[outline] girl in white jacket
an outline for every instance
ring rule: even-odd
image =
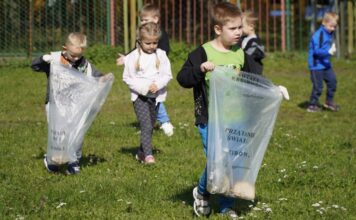
[[[137,31],[137,48],[125,57],[125,66],[123,76],[123,80],[129,87],[131,94],[131,98],[137,118],[139,122],[141,131],[140,146],[137,154],[136,155],[136,159],[145,164],[151,164],[155,163],[155,159],[152,154],[152,134],[158,108],[158,103],[165,101],[166,96],[167,94],[166,87],[168,83],[172,78],[171,68],[169,60],[165,52],[157,47],[161,32],[159,25],[152,22],[141,25]]]

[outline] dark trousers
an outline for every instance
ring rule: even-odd
[[[152,136],[154,125],[156,119],[158,108],[156,104],[155,98],[150,98],[142,96],[139,96],[133,103],[135,112],[139,123],[140,125],[141,134],[140,139],[140,147],[138,153],[142,153],[146,156],[148,155],[152,155]]]
[[[310,105],[316,105],[318,102],[320,96],[321,96],[323,88],[323,82],[325,81],[327,87],[326,98],[326,102],[329,103],[333,102],[334,94],[336,90],[337,83],[336,76],[332,68],[328,68],[330,69],[320,70],[315,70],[311,71],[311,80],[313,85],[310,100]]]

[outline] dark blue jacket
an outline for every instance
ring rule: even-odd
[[[308,65],[308,66],[311,71],[314,70],[321,70],[328,69],[332,67],[331,65],[330,58],[331,56],[328,51],[331,47],[332,43],[332,34],[327,31],[323,25],[321,25],[321,27],[313,34],[309,44]]]

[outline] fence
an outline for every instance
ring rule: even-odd
[[[161,9],[161,23],[170,36],[171,41],[185,42],[189,44],[197,45],[210,39],[213,35],[208,14],[209,7],[220,0],[75,0],[0,0],[0,56],[31,56],[41,53],[59,49],[66,34],[73,31],[79,31],[87,34],[91,43],[121,46],[127,51],[133,46],[135,39],[135,29],[138,22],[137,11],[144,3],[156,3]],[[309,38],[323,12],[327,10],[333,10],[339,12],[340,18],[337,40],[341,49],[341,55],[346,55],[354,52],[356,29],[355,31],[356,13],[355,0],[301,0],[297,1],[289,0],[230,0],[244,10],[251,10],[255,12],[259,19],[257,31],[268,51],[281,51],[306,50]]]

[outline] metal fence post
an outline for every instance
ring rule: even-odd
[[[124,19],[123,17],[124,21],[124,46],[125,52],[126,54],[129,50],[129,41],[128,24],[128,0],[123,0],[124,3],[123,8],[124,14],[123,12]]]
[[[112,13],[111,8],[111,0],[106,0],[106,33],[107,37],[106,42],[107,45],[110,45],[111,41],[111,11]]]
[[[32,40],[33,26],[33,7],[32,0],[29,0],[29,32],[28,37],[29,35],[28,40],[29,40],[28,51],[28,56],[31,60],[32,56],[32,52],[33,44]]]

